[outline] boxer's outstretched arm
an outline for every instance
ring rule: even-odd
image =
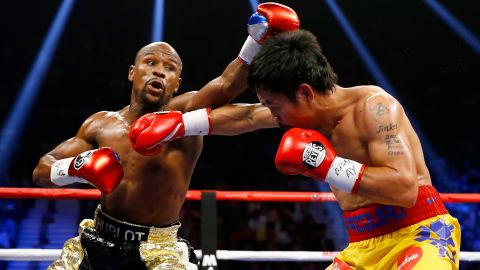
[[[184,112],[209,107],[214,109],[228,103],[247,88],[247,82],[248,66],[257,52],[258,52],[263,42],[274,34],[299,29],[300,22],[296,12],[287,6],[276,3],[271,2],[258,5],[256,12],[251,16],[247,24],[249,34],[236,59],[231,62],[220,76],[210,82],[199,91],[193,94],[187,93],[187,98],[184,96],[176,100],[171,101],[180,106],[169,106],[169,110],[179,110]],[[184,106],[180,105],[185,101]]]
[[[34,184],[45,187],[59,187],[51,182],[51,166],[57,161],[66,158],[75,156],[85,151],[93,149],[94,145],[89,136],[92,121],[97,117],[99,113],[97,113],[85,120],[75,136],[61,143],[52,150],[41,157],[32,174],[32,179]]]
[[[259,103],[255,104],[230,104],[211,111],[210,116],[211,126],[210,135],[216,135],[233,136],[265,128],[270,128],[279,127],[278,122],[275,121],[269,109]]]
[[[190,111],[207,107],[216,108],[224,105],[230,102],[234,98],[243,92],[247,87],[247,83],[248,67],[239,60],[235,58],[226,68],[220,76],[211,81],[198,91],[190,94],[190,99],[188,99],[183,111]]]
[[[144,115],[135,121],[132,125],[129,134],[132,147],[138,152],[144,155],[150,156],[160,153],[162,143],[171,141],[188,136],[220,135],[231,136],[253,131],[257,129],[278,127],[278,123],[272,116],[269,109],[258,103],[256,104],[232,104],[221,107],[212,111],[208,108],[205,108],[183,113],[179,111],[168,111],[152,113]]]

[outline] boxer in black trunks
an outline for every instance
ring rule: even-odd
[[[63,142],[42,157],[33,173],[32,179],[38,186],[57,187],[79,182],[92,184],[102,191],[101,204],[96,211],[94,220],[84,219],[80,225],[80,235],[66,242],[60,259],[52,264],[48,269],[159,269],[196,269],[196,265],[188,262],[188,249],[176,239],[179,226],[179,213],[185,199],[193,170],[201,152],[203,139],[197,135],[143,150],[141,154],[133,149],[128,136],[132,123],[144,114],[165,110],[187,112],[201,108],[222,106],[246,89],[246,80],[249,64],[262,41],[274,33],[298,29],[299,22],[294,10],[274,2],[259,5],[256,15],[261,14],[265,19],[265,23],[256,28],[249,29],[249,36],[241,50],[238,58],[232,61],[221,75],[196,92],[190,92],[174,97],[181,83],[182,62],[176,51],[166,42],[152,43],[140,49],[136,56],[134,65],[130,66],[128,78],[132,83],[131,101],[129,105],[115,112],[97,112],[85,120],[75,136]],[[193,119],[201,116],[201,112],[191,114]]]

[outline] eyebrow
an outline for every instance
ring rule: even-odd
[[[162,52],[161,53],[161,54],[166,55],[168,58],[170,60],[176,64],[178,65],[179,63],[174,55]],[[150,52],[146,52],[142,54],[142,58],[143,57],[151,55],[158,55],[158,53]]]

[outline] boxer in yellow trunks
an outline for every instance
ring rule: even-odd
[[[342,209],[350,240],[348,247],[336,257],[334,261],[327,269],[366,269],[370,270],[411,269],[459,269],[460,227],[456,219],[449,215],[432,183],[424,158],[421,143],[401,105],[396,99],[377,86],[365,85],[345,88],[337,84],[337,76],[324,55],[315,36],[308,31],[301,30],[280,34],[266,42],[254,59],[250,68],[248,82],[255,87],[260,102],[269,109],[273,118],[280,126],[291,127],[284,135],[279,145],[275,159],[276,167],[285,174],[300,174],[329,184]]]
[[[338,255],[328,269],[363,269],[367,270],[414,269],[459,269],[460,237],[460,227],[457,220],[449,214],[434,187],[424,159],[421,143],[400,103],[380,87],[367,85],[344,88],[337,84],[338,78],[323,53],[315,36],[308,31],[298,30],[277,35],[266,42],[252,61],[248,77],[249,84],[255,88],[261,104],[250,104],[222,107],[211,112],[213,133],[220,134],[215,130],[225,125],[230,127],[225,135],[235,135],[263,128],[280,127],[290,128],[284,135],[279,145],[275,159],[275,165],[282,173],[294,175],[299,174],[328,183],[344,213],[350,240],[348,247]],[[161,140],[169,141],[171,132],[165,132]],[[225,120],[219,124],[217,119],[223,116]],[[176,113],[171,113],[172,118],[178,117]]]

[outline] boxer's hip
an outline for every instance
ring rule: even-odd
[[[395,206],[375,204],[352,211],[344,211],[344,220],[348,233],[350,242],[355,242],[373,238],[391,233],[415,224],[427,219],[440,215],[448,214],[448,210],[445,207],[438,193],[433,186],[420,186],[416,204],[410,208]]]
[[[458,269],[459,265],[459,260],[461,236],[461,231],[458,220],[448,214],[444,214],[423,220],[417,223],[388,234],[360,241],[350,243],[335,259],[328,269],[413,269]]]
[[[99,236],[106,239],[129,243],[133,244],[142,242],[141,241],[153,243],[166,243],[171,242],[176,243],[178,229],[180,228],[180,222],[175,222],[177,223],[161,226],[148,226],[136,224],[120,220],[120,219],[113,217],[103,211],[99,205],[95,211],[94,224],[94,229],[98,232]]]
[[[180,262],[180,251],[177,246],[177,233],[180,226],[179,222],[173,224],[160,227],[140,225],[123,221],[107,214],[99,207],[96,209],[94,221],[87,226],[82,222],[84,226],[81,236],[81,243],[85,251],[85,257],[81,265],[88,265],[93,269],[154,269],[160,265],[166,269],[186,269]]]

